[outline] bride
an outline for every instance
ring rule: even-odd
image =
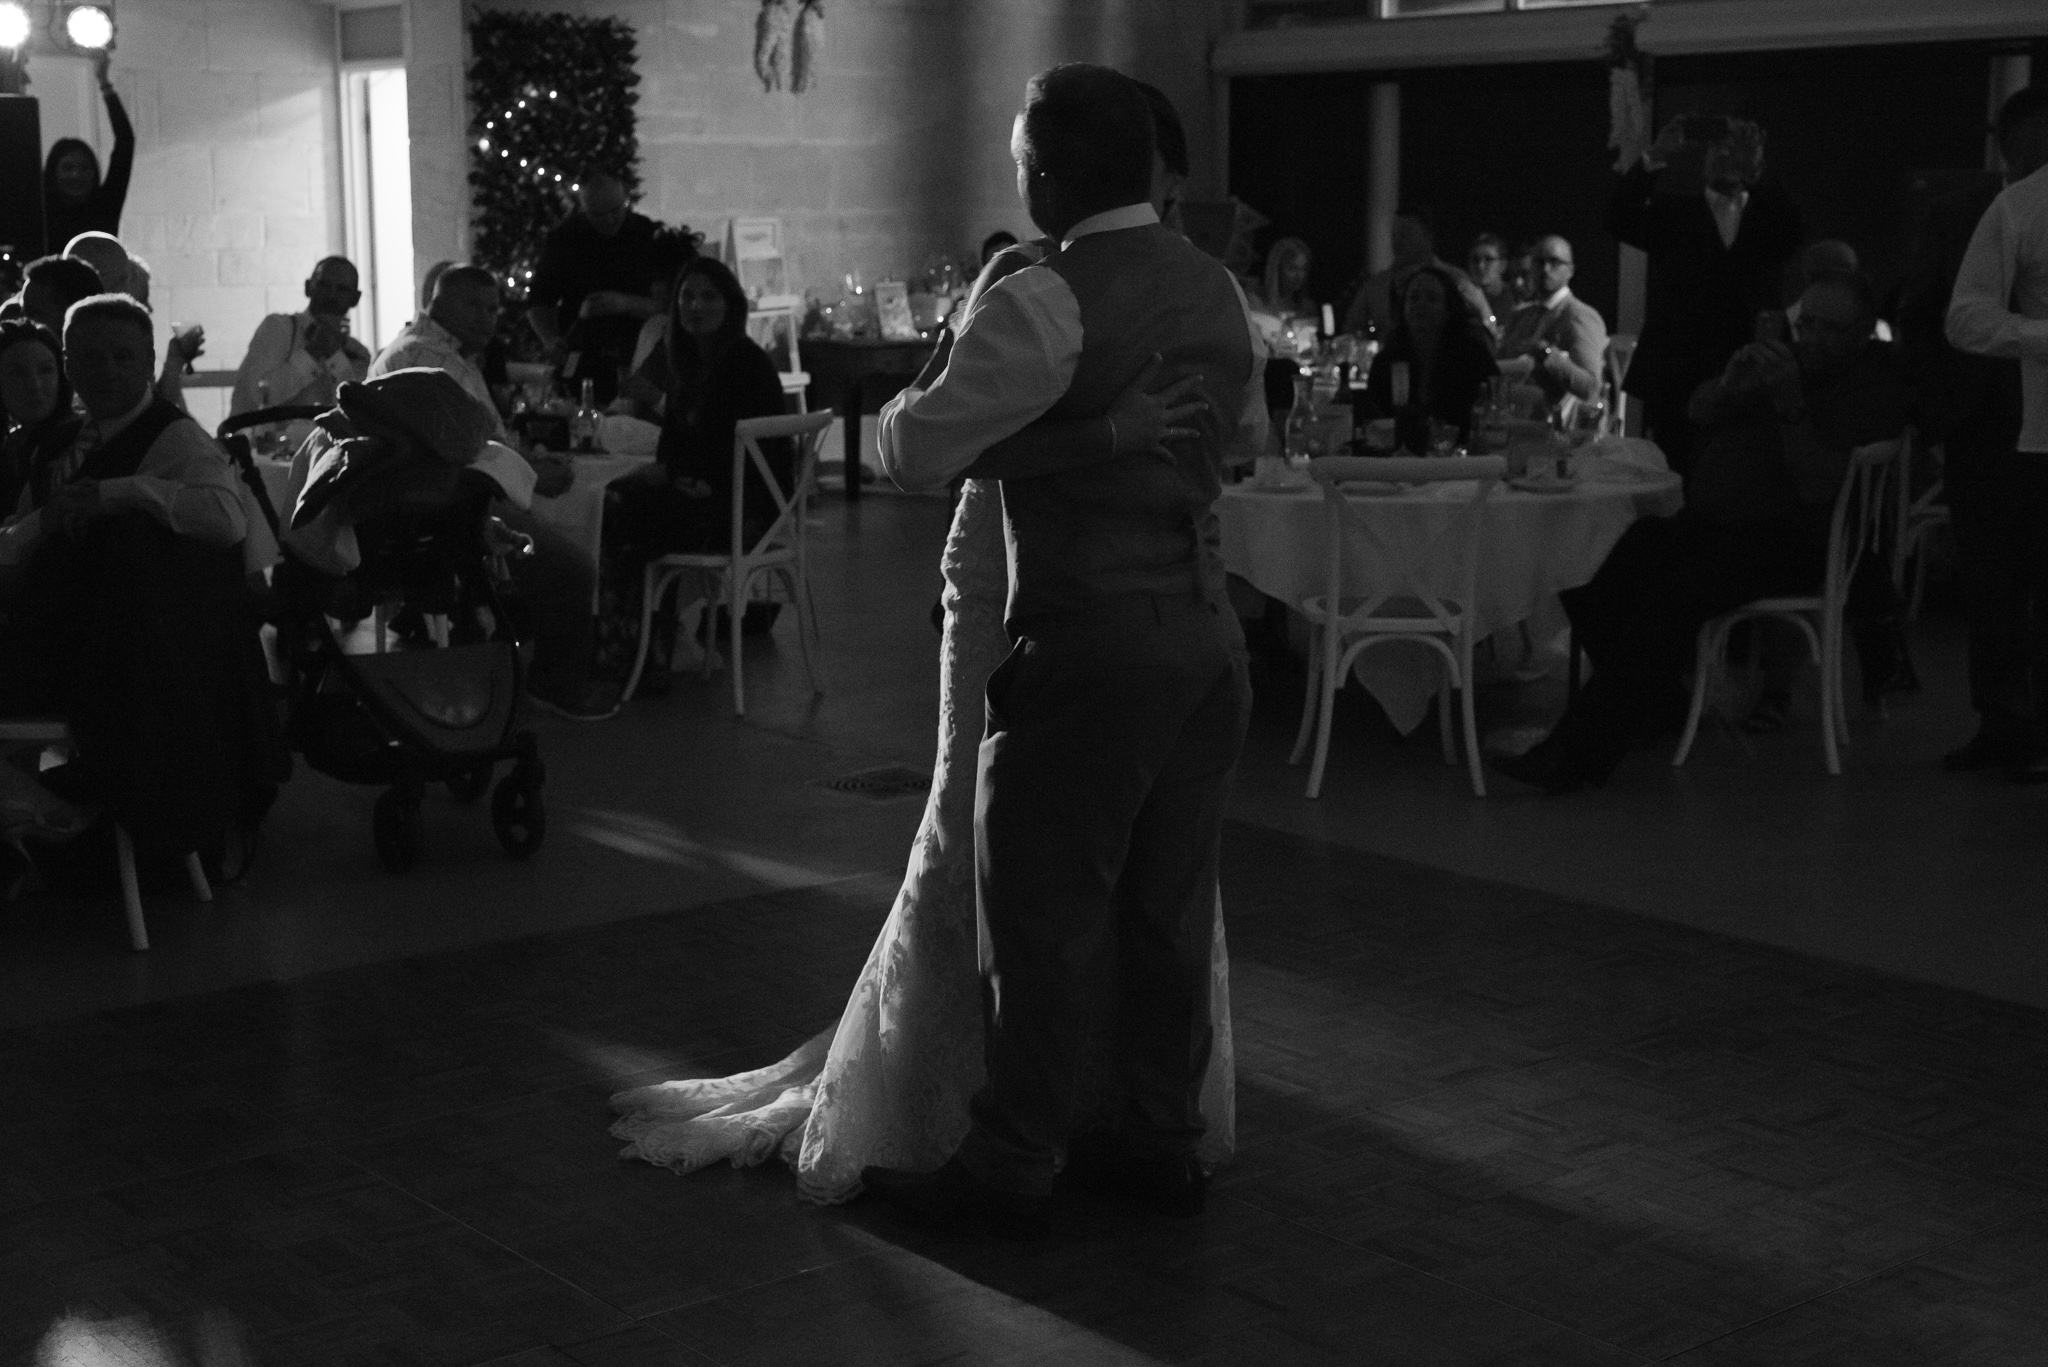
[[[628,1143],[622,1154],[686,1173],[723,1159],[744,1167],[778,1155],[796,1170],[801,1195],[824,1204],[857,1197],[863,1167],[935,1170],[957,1149],[969,1126],[968,1102],[984,1080],[982,1011],[975,890],[974,807],[985,681],[1010,648],[1003,624],[1009,578],[998,484],[968,479],[962,490],[941,561],[945,583],[938,752],[930,793],[901,888],[838,1022],[772,1066],[724,1078],[674,1081],[623,1091],[610,1100],[621,1116],[611,1132]],[[1056,456],[1093,441],[1102,457],[1143,458],[1192,410],[1184,383],[1153,390],[1150,368],[1112,406],[1114,451],[1101,450],[1102,422],[1039,422],[994,449],[1011,457]],[[1210,1010],[1215,1037],[1200,1097],[1205,1131],[1197,1156],[1206,1169],[1224,1162],[1234,1150],[1234,1083],[1226,950],[1220,914],[1211,950]],[[1094,1021],[1083,1061],[1076,1133],[1108,1128],[1117,1112],[1111,1052],[1115,1022]],[[1049,243],[1014,246],[991,261],[961,310],[969,318],[984,291],[1003,275],[1043,258]],[[1155,174],[1155,204],[1173,185],[1162,164]]]

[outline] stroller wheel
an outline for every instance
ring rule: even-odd
[[[423,843],[423,824],[419,799],[400,788],[392,788],[380,795],[375,805],[373,821],[373,837],[379,857],[390,872],[402,874],[411,870],[418,861]]]
[[[542,844],[547,823],[538,775],[529,775],[516,766],[495,788],[492,803],[493,828],[503,847],[514,858],[526,858]]]
[[[446,786],[450,794],[459,802],[472,802],[482,797],[490,788],[494,772],[494,765],[489,761],[480,761],[474,765],[459,772],[447,780]]]

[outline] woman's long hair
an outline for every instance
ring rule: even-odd
[[[671,296],[667,330],[672,386],[667,412],[680,416],[695,410],[711,363],[737,340],[744,338],[750,302],[733,272],[715,258],[699,257],[688,262],[678,274]],[[725,315],[707,350],[682,325],[679,307],[681,289],[694,277],[708,280],[725,301]]]
[[[1441,285],[1446,299],[1445,319],[1432,361],[1440,361],[1454,353],[1464,338],[1474,338],[1483,333],[1483,325],[1458,287],[1456,279],[1447,271],[1435,265],[1424,265],[1411,273],[1403,280],[1397,297],[1393,301],[1396,321],[1388,349],[1390,353],[1410,357],[1416,355],[1416,342],[1407,320],[1405,302],[1408,293],[1419,277],[1430,276]]]
[[[59,380],[55,408],[43,420],[70,413],[72,407],[72,388],[64,367],[62,346],[56,334],[42,324],[26,318],[16,318],[0,322],[0,356],[23,342],[33,343],[46,349],[57,362]],[[0,404],[0,433],[4,433],[14,417]],[[12,510],[0,510],[1,515]]]
[[[89,161],[94,171],[94,191],[104,182],[104,176],[96,151],[87,143],[77,137],[63,137],[52,143],[46,158],[43,176],[45,203],[71,202],[61,195],[57,186],[57,168],[63,158],[73,153],[82,153]],[[61,252],[66,244],[54,244],[54,250]]]
[[[1284,237],[1274,242],[1267,255],[1262,283],[1265,302],[1272,308],[1283,309],[1292,307],[1297,299],[1282,296],[1281,272],[1289,256],[1299,256],[1305,271],[1313,259],[1311,251],[1305,241],[1297,237]],[[1306,299],[1306,279],[1297,298]]]

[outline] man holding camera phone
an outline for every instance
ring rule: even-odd
[[[1607,225],[1614,237],[1647,253],[1649,259],[1644,323],[1624,388],[1643,399],[1649,430],[1675,471],[1690,474],[1694,434],[1685,414],[1688,400],[1698,384],[1720,372],[1731,354],[1752,341],[1759,311],[1780,307],[1780,272],[1804,235],[1800,213],[1780,186],[1762,179],[1764,134],[1756,124],[1715,115],[1684,115],[1669,121],[1639,162],[1618,179],[1608,207]],[[1657,174],[1684,153],[1700,156],[1700,188],[1679,192],[1660,187]]]

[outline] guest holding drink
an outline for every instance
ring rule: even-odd
[[[1400,293],[1401,314],[1389,343],[1376,357],[1367,379],[1366,402],[1376,416],[1397,419],[1418,414],[1458,429],[1461,441],[1468,437],[1472,406],[1488,379],[1500,373],[1490,351],[1484,326],[1465,303],[1456,282],[1446,271],[1425,265],[1411,274]]]
[[[1608,329],[1597,310],[1577,298],[1569,288],[1575,265],[1570,242],[1552,234],[1536,242],[1532,257],[1538,288],[1537,301],[1521,306],[1509,319],[1496,352],[1501,372],[1540,387],[1553,411],[1563,411],[1568,400],[1597,401],[1603,390],[1603,368]]]

